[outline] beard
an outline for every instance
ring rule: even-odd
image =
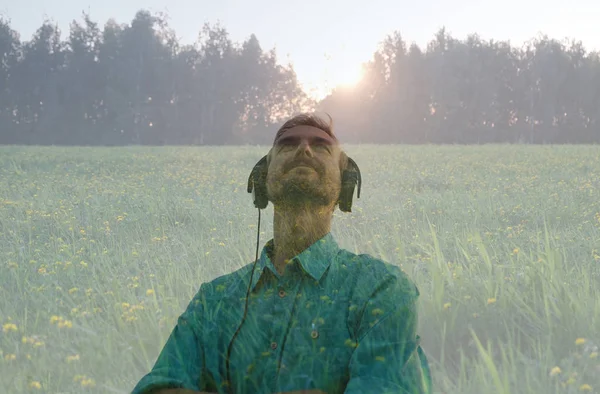
[[[336,201],[339,194],[332,185],[322,181],[320,173],[314,174],[287,174],[282,178],[271,180],[270,184],[267,189],[269,199],[274,205],[281,206],[297,207],[310,206],[327,206],[331,205]],[[297,172],[303,172],[306,170],[302,169]]]

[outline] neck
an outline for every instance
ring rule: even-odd
[[[332,207],[327,206],[313,207],[288,207],[274,206],[274,239],[273,262],[274,266],[281,275],[285,272],[285,268],[288,261],[306,249],[318,240],[330,232],[333,211]]]

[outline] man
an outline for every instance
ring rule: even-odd
[[[268,152],[266,184],[268,200],[274,204],[274,237],[264,246],[250,284],[252,264],[203,284],[179,319],[151,372],[142,378],[132,394],[151,393],[165,394],[209,392],[228,393],[348,393],[429,393],[431,385],[427,361],[419,345],[416,332],[418,290],[411,280],[397,267],[367,254],[357,255],[339,247],[330,232],[333,213],[339,202],[342,172],[348,164],[348,157],[342,150],[329,124],[316,116],[303,114],[286,122],[277,133],[272,149]],[[241,326],[247,290],[251,286],[246,319]],[[229,358],[229,376],[226,361],[227,350],[239,327]]]

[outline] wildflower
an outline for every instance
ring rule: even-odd
[[[60,328],[64,328],[64,327],[68,328],[72,328],[72,322],[69,320],[62,320],[58,322],[58,327]]]
[[[592,387],[588,384],[584,384],[580,386],[579,390],[582,391],[591,391],[592,389]]]
[[[155,294],[155,293],[154,289],[147,289],[146,294],[147,296],[151,296],[151,295]]]
[[[583,345],[585,343],[585,339],[583,338],[577,338],[575,342],[575,344],[579,346],[579,345]]]
[[[550,372],[550,376],[554,376],[561,373],[562,372],[560,368],[557,366],[553,368],[552,369]]]
[[[496,302],[496,298],[488,298],[487,303],[488,305],[492,304]]]
[[[32,381],[29,383],[29,387],[35,389],[41,389],[41,386],[40,382],[36,381]]]
[[[451,303],[447,302],[449,303],[445,303],[443,307],[444,310],[448,310],[451,306]]]
[[[15,324],[11,323],[7,323],[3,325],[3,332],[6,333],[10,331],[17,331],[17,327]]]

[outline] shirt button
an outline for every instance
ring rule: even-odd
[[[272,342],[271,345],[271,349],[275,350],[277,348],[277,344],[276,342]]]
[[[285,290],[281,289],[279,291],[279,295],[282,299],[283,298],[287,295],[286,294]]]

